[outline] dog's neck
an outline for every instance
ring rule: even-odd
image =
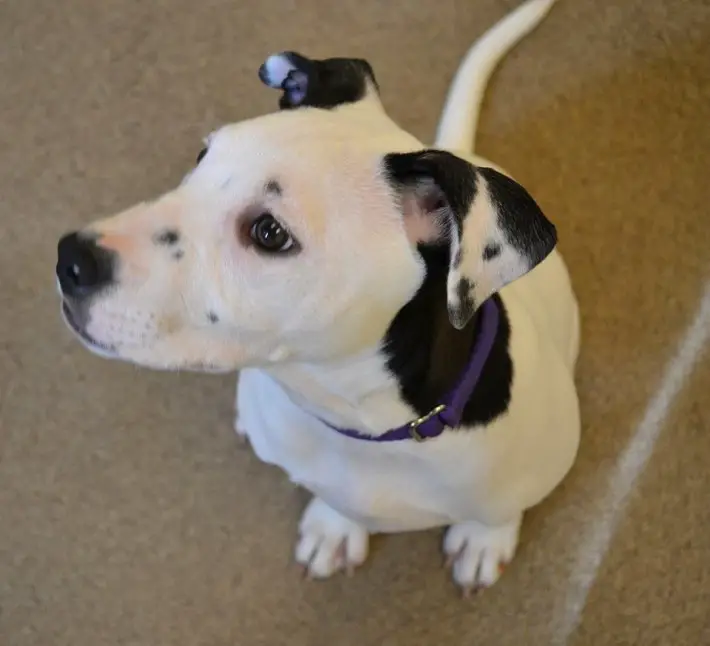
[[[327,363],[310,364],[302,363],[287,363],[267,369],[269,374],[279,382],[295,403],[305,410],[337,427],[358,429],[366,433],[377,434],[403,422],[411,415],[411,408],[399,403],[397,380],[387,370],[383,355],[376,347],[355,357]]]
[[[446,278],[448,267],[448,252],[445,248],[421,247],[420,252],[427,268],[425,278],[416,295],[397,314],[379,345],[348,359],[318,364],[287,364],[269,370],[299,406],[338,427],[356,429],[366,433],[377,435],[429,412],[453,386],[469,361],[476,336],[477,316],[463,331],[456,330],[449,321],[446,300]]]

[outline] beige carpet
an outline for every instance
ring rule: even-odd
[[[93,358],[78,346],[60,324],[52,277],[56,239],[65,230],[169,188],[179,180],[200,148],[200,138],[214,126],[272,110],[277,98],[255,79],[258,65],[272,50],[296,49],[313,56],[356,55],[368,57],[378,73],[387,106],[396,119],[426,141],[431,137],[448,82],[469,43],[518,2],[511,0],[337,0],[200,0],[0,0],[0,646],[201,646],[262,645],[415,646],[421,644],[697,646],[710,643],[710,358],[707,350],[690,372],[680,350],[710,276],[710,4],[701,0],[561,0],[542,27],[509,57],[490,85],[477,149],[522,179],[557,224],[585,316],[579,379],[585,435],[578,464],[560,491],[527,517],[518,557],[498,586],[467,603],[460,600],[440,564],[438,532],[379,538],[367,565],[354,578],[305,583],[289,559],[303,497],[277,472],[238,447],[231,429],[233,378],[159,374]],[[630,483],[615,474],[617,461],[636,432],[660,439],[624,507],[615,495]],[[641,465],[644,451],[628,453],[627,466]]]

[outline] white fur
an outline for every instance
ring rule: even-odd
[[[579,341],[577,305],[562,258],[556,250],[528,274],[516,251],[504,243],[500,258],[485,267],[465,256],[461,268],[476,279],[480,298],[513,279],[500,293],[513,329],[509,348],[515,371],[509,410],[485,428],[448,431],[432,442],[373,443],[343,437],[319,420],[377,435],[417,416],[400,395],[397,382],[385,367],[379,344],[396,313],[411,299],[423,281],[424,267],[415,245],[415,228],[427,222],[404,217],[381,166],[384,154],[420,150],[423,145],[391,121],[369,83],[365,99],[330,110],[295,109],[227,126],[210,135],[208,154],[180,186],[158,199],[93,224],[90,229],[119,259],[114,286],[91,300],[84,332],[116,358],[160,369],[241,370],[237,396],[237,432],[248,436],[258,457],[279,467],[316,496],[303,515],[295,557],[316,577],[357,566],[366,558],[368,534],[450,526],[443,549],[453,557],[454,578],[464,588],[496,582],[499,564],[513,557],[522,513],[548,495],[571,468],[579,441],[579,414],[573,376]],[[457,76],[440,127],[439,142],[467,149],[486,79],[497,60],[545,15],[551,0],[532,0],[491,30],[471,51]],[[249,224],[264,210],[273,214],[298,239],[300,251],[287,257],[263,257],[248,242]],[[504,241],[487,188],[483,185],[466,220],[465,246],[481,247],[486,240]],[[165,228],[179,230],[180,240],[174,248],[155,246],[154,235]],[[281,59],[269,59],[269,73],[277,73]],[[464,152],[477,165],[494,165]],[[179,262],[172,260],[176,247],[183,253]],[[267,190],[276,181],[281,190]]]

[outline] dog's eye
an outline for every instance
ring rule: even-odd
[[[275,253],[288,251],[294,247],[295,241],[285,227],[284,227],[269,213],[263,213],[251,224],[250,237],[259,248],[266,252]]]
[[[200,163],[207,153],[209,148],[205,147],[200,150],[200,151],[197,156],[196,161],[196,166]]]

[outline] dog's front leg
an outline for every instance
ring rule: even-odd
[[[512,560],[517,547],[519,530],[522,519],[522,514],[510,522],[494,526],[487,525],[477,521],[467,521],[450,526],[445,535],[443,548],[446,556],[447,565],[451,567],[454,580],[461,588],[465,596],[478,589],[489,587],[497,581],[506,565]]]
[[[263,412],[264,408],[261,404],[263,398],[266,379],[257,369],[244,369],[239,374],[236,391],[235,406],[234,429],[239,439],[246,446],[250,445],[259,459],[268,464],[275,464],[281,466],[264,430]]]
[[[365,561],[368,553],[369,534],[365,528],[337,512],[316,496],[311,501],[302,515],[299,528],[300,533],[295,552],[296,561],[305,569],[307,575],[313,578],[326,578],[340,571],[350,574]]]
[[[317,443],[308,431],[311,420],[286,397],[281,389],[268,375],[257,369],[243,369],[240,374],[237,387],[235,429],[239,436],[249,440],[258,458],[267,463],[277,465],[287,473],[292,481],[308,487],[303,478],[304,473],[313,475],[315,467],[309,460],[317,449]],[[300,533],[295,552],[296,561],[305,568],[307,575],[313,578],[325,578],[343,570],[349,573],[364,562],[368,552],[369,535],[365,528],[336,511],[319,498],[314,497],[303,513],[300,523]]]

